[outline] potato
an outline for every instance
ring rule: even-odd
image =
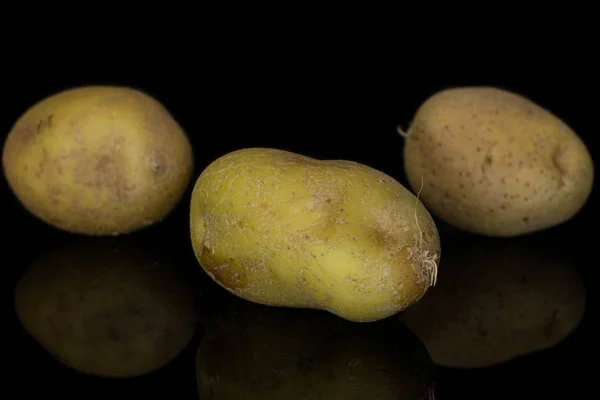
[[[2,156],[2,165],[8,184],[23,206],[38,218],[57,228],[79,234],[96,235],[114,235],[132,232],[154,223],[167,216],[180,200],[192,178],[193,158],[191,147],[186,135],[164,106],[148,95],[132,88],[112,86],[84,86],[63,91],[50,96],[33,105],[16,121],[4,144]]]
[[[69,368],[85,374],[109,377],[131,377],[147,374],[168,364],[186,347],[194,334],[196,324],[193,291],[175,271],[170,259],[156,252],[156,245],[123,237],[117,238],[95,238],[83,237],[42,256],[30,266],[17,285],[15,291],[15,310],[24,328],[50,354]]]
[[[588,149],[574,131],[556,116],[523,96],[493,87],[460,87],[440,91],[425,101],[418,109],[410,125],[404,147],[404,165],[409,184],[415,191],[423,185],[420,198],[432,214],[461,229],[483,235],[502,237],[516,236],[546,229],[560,224],[572,218],[585,204],[590,194],[593,182],[593,163]]]
[[[434,366],[422,343],[395,317],[367,324],[356,324],[320,310],[276,308],[245,301],[227,293],[228,299],[209,301],[214,304],[223,304],[208,321],[205,335],[199,343],[196,367],[199,398],[204,399],[227,400],[298,400],[302,399],[353,400],[366,399],[394,400],[433,399],[434,387]]]
[[[481,368],[496,365],[530,354],[535,353],[554,347],[570,335],[578,326],[584,315],[586,303],[586,292],[580,277],[568,261],[553,253],[549,242],[538,244],[527,241],[521,243],[512,241],[507,242],[492,238],[476,240],[463,238],[445,242],[444,265],[440,272],[438,286],[413,307],[404,312],[405,322],[425,344],[434,362],[439,365],[460,368]]]
[[[350,161],[319,160],[277,149],[250,148],[234,151],[215,160],[202,172],[195,184],[191,198],[190,232],[193,248],[200,265],[220,286],[245,299],[266,305],[324,309],[351,321],[366,322],[385,318],[408,307],[424,295],[435,280],[440,249],[438,231],[430,215],[416,197],[391,177],[370,167]]]

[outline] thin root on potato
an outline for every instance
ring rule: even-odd
[[[405,138],[409,137],[410,133],[408,131],[404,131],[400,125],[399,124],[396,128],[397,132],[403,137]]]
[[[424,185],[423,178],[421,176],[421,186],[417,194],[416,199],[414,212],[415,220],[419,233],[419,247],[415,249],[409,248],[407,249],[409,253],[409,259],[421,264],[422,268],[426,271],[429,277],[431,287],[435,286],[437,282],[438,266],[436,262],[438,255],[434,254],[430,255],[428,251],[422,251],[423,241],[423,232],[419,224],[417,216],[417,208],[419,200],[419,197]]]
[[[420,227],[417,216],[416,208],[418,204],[420,194],[423,188],[423,177],[421,177],[421,187],[418,192],[415,204],[415,219],[417,227],[419,230],[419,247],[416,249],[408,249],[410,260],[414,260],[421,264],[422,266],[428,274],[430,279],[430,286],[435,286],[437,282],[437,275],[438,267],[436,261],[438,258],[438,254],[429,255],[429,251],[422,251],[422,240],[423,232]],[[410,132],[403,130],[399,124],[396,128],[397,131],[402,137],[407,138],[410,136]]]

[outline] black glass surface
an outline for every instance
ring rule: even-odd
[[[337,398],[314,389],[316,384],[333,391],[319,363],[342,375],[354,358],[368,359],[364,377],[379,367],[389,375],[381,382],[394,382],[394,372],[416,375],[434,389],[436,399],[580,398],[596,383],[593,373],[595,338],[592,332],[595,293],[593,287],[597,244],[593,237],[597,194],[594,190],[584,209],[569,221],[550,229],[504,242],[499,251],[490,240],[461,231],[436,218],[441,237],[443,271],[445,249],[456,244],[473,250],[483,261],[515,250],[515,257],[532,252],[541,257],[566,259],[582,278],[587,294],[586,312],[576,331],[556,346],[486,368],[464,369],[433,366],[423,345],[402,324],[400,315],[366,326],[355,326],[316,311],[268,308],[243,302],[218,287],[201,269],[191,249],[189,230],[189,206],[191,187],[199,174],[211,161],[230,151],[247,147],[273,147],[323,159],[345,159],[360,162],[380,170],[407,186],[402,157],[403,138],[396,133],[397,124],[406,127],[420,103],[433,93],[447,87],[463,85],[491,85],[517,91],[556,113],[585,140],[593,157],[597,157],[597,111],[593,100],[584,100],[589,77],[561,67],[483,70],[474,67],[454,72],[439,71],[448,60],[418,66],[390,65],[387,60],[374,58],[373,63],[347,58],[343,61],[325,52],[310,56],[255,57],[239,65],[215,57],[206,70],[193,67],[164,70],[157,68],[151,72],[115,66],[91,74],[72,66],[60,74],[41,71],[33,77],[19,73],[5,92],[0,129],[4,138],[18,117],[32,104],[49,95],[70,87],[92,84],[118,84],[142,89],[163,103],[185,130],[193,145],[195,161],[194,178],[179,205],[164,221],[128,236],[161,253],[192,289],[197,320],[195,335],[177,358],[161,369],[137,378],[102,378],[78,373],[58,361],[36,342],[21,325],[14,310],[14,289],[30,264],[61,248],[77,246],[78,237],[48,226],[28,213],[20,204],[3,179],[1,183],[3,326],[9,332],[3,345],[7,384],[16,395],[2,398],[23,398],[42,395],[63,399],[106,398],[110,396],[197,399],[196,353],[202,345],[213,360],[212,368],[239,377],[258,368],[277,369],[286,348],[295,360],[297,393],[320,393],[322,399]],[[208,321],[221,318],[220,338],[207,342]],[[276,372],[252,382],[263,389],[277,386]],[[370,399],[359,384],[351,390],[356,399]],[[324,337],[312,337],[307,324],[322,328]],[[316,342],[311,351],[301,349],[303,339]],[[263,329],[260,339],[247,333],[254,329]],[[247,355],[254,350],[264,355],[258,360]],[[241,391],[236,398],[243,400],[247,392]],[[290,342],[277,342],[283,336]]]

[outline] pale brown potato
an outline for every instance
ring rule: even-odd
[[[434,362],[439,365],[460,368],[482,368],[500,364],[530,354],[554,347],[567,338],[580,324],[586,309],[586,292],[581,278],[568,259],[552,251],[549,243],[506,241],[493,238],[477,239],[471,238],[447,240],[443,266],[440,271],[438,285],[419,302],[404,313],[405,322],[425,344]]]
[[[426,209],[411,192],[385,173],[356,162],[341,160],[320,160],[278,149],[250,148],[233,151],[220,157],[205,168],[195,183],[191,198],[190,213],[190,233],[194,252],[204,271],[225,289],[247,300],[274,306],[316,308],[329,311],[343,318],[359,322],[371,322],[397,313],[418,301],[435,282],[440,252],[440,242],[436,225]]]
[[[117,86],[83,86],[65,90],[49,96],[34,104],[20,116],[13,126],[3,146],[2,159],[3,172],[12,191],[26,209],[41,220],[57,228],[74,233],[90,235],[118,235],[138,230],[161,220],[171,212],[180,200],[192,177],[193,156],[188,137],[164,106],[151,96],[137,89]]]
[[[192,289],[176,271],[169,257],[157,252],[155,242],[138,242],[128,237],[108,238],[80,238],[39,257],[26,271],[15,288],[15,310],[24,328],[43,348],[59,361],[76,371],[87,374],[108,377],[133,377],[147,374],[168,364],[187,346],[196,329],[196,316]]]
[[[416,192],[424,183],[420,198],[433,214],[458,228],[484,235],[505,237],[522,235],[556,226],[572,218],[585,204],[590,194],[594,178],[593,162],[585,144],[569,126],[555,115],[521,95],[494,87],[461,87],[443,90],[431,96],[418,109],[405,136],[404,153],[404,166],[410,186]]]
[[[197,353],[196,369],[199,399],[230,400],[372,400],[433,399],[435,386],[432,361],[422,343],[396,317],[367,324],[357,324],[320,310],[295,309],[265,306],[242,300],[228,293],[208,302],[219,305],[207,322],[206,334],[201,341]]]

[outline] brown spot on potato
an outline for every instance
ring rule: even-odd
[[[326,230],[333,229],[344,222],[344,206],[347,196],[347,192],[345,188],[336,186],[324,190],[320,184],[312,183],[311,186],[311,191],[312,201],[310,207],[312,211],[323,213],[323,229]]]
[[[125,181],[122,177],[120,159],[114,154],[106,154],[101,156],[100,156],[96,164],[95,179],[91,182],[87,181],[87,185],[99,188],[108,188],[113,190],[114,194],[118,201],[122,201],[125,199],[127,190]]]
[[[43,133],[48,131],[52,127],[52,123],[53,115],[51,114],[46,117],[41,119],[40,120],[37,125],[35,131],[37,135],[39,135]]]
[[[21,149],[27,145],[30,140],[36,136],[36,126],[29,120],[27,121],[19,121],[12,130],[8,139],[12,145],[12,152],[4,152],[3,155],[5,164],[10,164],[12,158],[17,157],[17,155],[21,153]]]
[[[217,281],[227,288],[234,290],[246,288],[248,285],[248,277],[246,268],[238,261],[232,258],[226,258],[212,253],[212,251],[205,245],[199,258],[202,265],[208,272],[212,274]]]
[[[42,151],[42,157],[34,174],[37,178],[41,178],[43,174],[47,171],[47,166],[49,159],[48,151],[44,148]]]
[[[129,185],[123,176],[124,158],[118,149],[124,141],[123,137],[118,136],[114,138],[96,153],[92,154],[85,148],[75,151],[69,156],[71,161],[74,165],[74,183],[89,188],[94,188],[99,190],[108,189],[111,193],[119,202],[127,200],[129,191],[134,188],[134,185]]]
[[[166,161],[162,153],[157,151],[152,151],[151,160],[151,170],[154,175],[158,177],[159,176],[163,175],[166,171]]]
[[[99,158],[99,159],[96,165],[96,170],[99,174],[101,176],[105,175],[108,171],[109,167],[107,167],[111,164],[111,160],[108,156],[104,155]]]
[[[62,192],[60,188],[58,187],[50,187],[48,190],[49,195],[52,197],[59,197]]]
[[[379,226],[376,226],[371,228],[369,232],[369,237],[373,243],[385,249],[390,250],[396,249],[398,245],[398,241],[396,236],[392,234],[385,229]]]

